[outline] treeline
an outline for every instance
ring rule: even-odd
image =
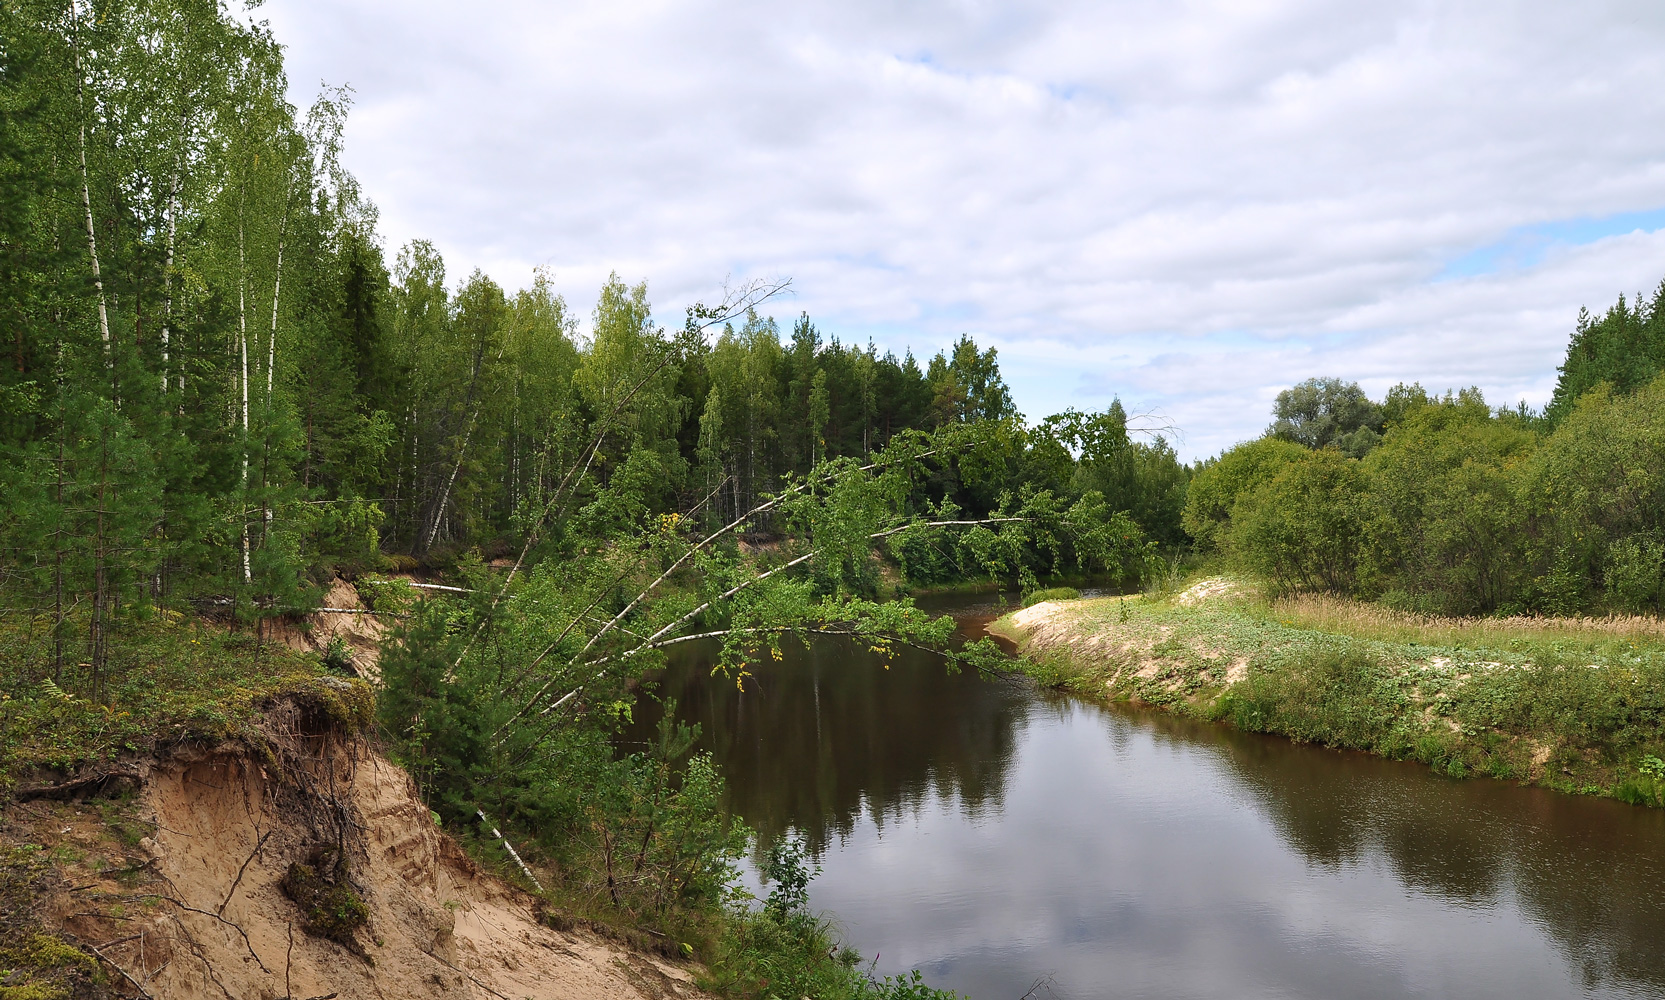
[[[230,606],[245,623],[311,606],[331,575],[508,555],[539,530],[533,558],[558,557],[685,514],[720,525],[827,459],[870,457],[901,433],[984,426],[976,447],[932,455],[902,509],[975,518],[1048,489],[1064,508],[1092,491],[1137,524],[1127,544],[1179,543],[1186,472],[1166,443],[1131,440],[1119,403],[1102,414],[1065,413],[1028,428],[1015,412],[994,353],[965,338],[924,363],[824,335],[807,315],[783,329],[759,310],[782,285],[753,284],[687,309],[681,327],[657,324],[645,284],[612,279],[600,290],[586,329],[543,274],[512,294],[478,271],[457,282],[431,244],[416,241],[387,259],[376,231],[376,211],[338,160],[350,94],[331,90],[304,114],[289,106],[280,47],[266,28],[212,2],[49,4],[25,0],[0,6],[0,319],[6,358],[0,366],[0,586],[7,606],[51,627],[57,663],[105,659],[109,623],[161,607]],[[988,554],[967,550],[956,532],[921,530],[896,539],[894,555],[919,583],[986,572]],[[1040,574],[1071,567],[1074,553],[1041,548],[1027,554]],[[746,525],[755,542],[791,529],[766,511]],[[543,524],[555,495],[563,516]]]
[[[1665,601],[1665,294],[1664,284],[1649,301],[1620,301],[1598,319],[1581,312],[1552,400],[1541,414],[1523,407],[1492,409],[1475,388],[1435,397],[1418,385],[1398,385],[1377,404],[1355,385],[1334,379],[1312,379],[1278,396],[1275,422],[1265,435],[1203,464],[1190,487],[1184,526],[1202,548],[1226,554],[1284,589],[1312,589],[1373,598],[1410,610],[1455,615],[1498,613],[1662,613]]]
[[[1660,297],[1580,318],[1555,399],[1544,413],[1492,410],[1472,391],[1437,398],[1411,385],[1373,402],[1351,383],[1318,379],[1284,393],[1268,437],[1187,469],[1164,440],[1131,433],[1121,405],[1026,422],[1015,411],[995,354],[966,337],[924,362],[841,341],[801,315],[785,329],[765,314],[780,285],[752,284],[686,309],[680,326],[657,323],[646,285],[609,279],[584,323],[543,274],[513,293],[478,271],[457,282],[433,246],[416,241],[386,259],[372,206],[338,160],[349,94],[331,90],[304,115],[288,105],[280,47],[265,28],[211,2],[4,5],[0,21],[0,599],[52,635],[54,663],[104,660],[110,622],[190,603],[230,608],[246,623],[312,606],[332,575],[508,556],[535,540],[529,559],[560,558],[668,523],[725,524],[826,461],[869,458],[903,435],[977,426],[974,443],[929,452],[894,509],[936,522],[972,521],[1019,507],[1067,509],[1086,498],[1116,517],[1120,577],[1138,579],[1159,549],[1221,551],[1285,587],[1317,587],[1450,612],[1658,609],[1662,597],[1657,378],[1664,355]],[[981,534],[928,525],[881,539],[886,554],[915,585],[985,576],[995,564]],[[1031,545],[999,563],[1039,577],[1082,569],[1070,546]],[[800,530],[769,507],[743,526],[752,544]]]

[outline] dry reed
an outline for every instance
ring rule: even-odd
[[[1506,617],[1445,617],[1417,614],[1327,595],[1305,594],[1276,599],[1271,606],[1277,616],[1305,627],[1397,642],[1411,642],[1439,646],[1506,646],[1513,640],[1524,639],[1590,641],[1614,640],[1665,646],[1665,620],[1647,616],[1574,617],[1543,617],[1519,615]]]

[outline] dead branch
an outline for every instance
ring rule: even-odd
[[[154,1000],[153,995],[136,979],[119,964],[107,956],[97,947],[89,945],[87,947],[102,961],[122,975],[141,995],[149,1000]]]
[[[129,766],[98,771],[88,775],[56,784],[29,786],[18,789],[13,793],[14,801],[27,802],[39,799],[68,800],[90,789],[98,788],[108,782],[124,783],[138,780],[139,774],[136,764]]]
[[[241,866],[224,900],[218,908],[217,913],[223,917],[224,911],[229,904],[245,873],[248,866],[259,852],[273,831],[269,830],[258,838],[257,843]]]
[[[190,906],[176,899],[166,896],[158,896],[158,898],[168,901],[183,910],[207,916],[234,929],[242,938],[247,949],[263,972],[271,975],[271,970],[264,966],[263,962],[253,948],[252,943],[244,930],[238,924],[223,917],[213,912]]]

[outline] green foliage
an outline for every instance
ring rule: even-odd
[[[717,945],[717,959],[709,986],[725,995],[752,998],[791,996],[809,996],[847,1000],[954,1000],[957,994],[928,987],[917,969],[904,976],[877,978],[860,967],[860,957],[851,949],[837,947],[829,922],[808,909],[808,885],[821,869],[809,865],[804,841],[793,836],[775,839],[759,867],[763,881],[773,885],[761,911],[741,910],[734,913]]]
[[[1581,309],[1546,416],[1557,424],[1571,414],[1580,398],[1603,383],[1620,393],[1632,392],[1654,381],[1665,369],[1665,287],[1663,282],[1649,302],[1638,297],[1634,305],[1629,305],[1623,296],[1598,319]]]
[[[1519,590],[1518,540],[1521,518],[1512,473],[1536,444],[1536,434],[1514,421],[1495,418],[1477,393],[1469,392],[1427,402],[1403,414],[1385,441],[1363,464],[1368,493],[1365,527],[1369,542],[1360,553],[1360,574],[1369,589],[1392,592],[1397,603],[1409,603],[1418,610],[1448,614],[1468,614],[1497,608]]]
[[[1069,484],[1070,492],[1082,496],[1096,491],[1112,511],[1125,512],[1149,537],[1168,547],[1185,541],[1182,519],[1190,476],[1165,439],[1158,437],[1146,443],[1130,439],[1126,412],[1118,398],[1100,415],[1072,410],[1048,418],[1035,430],[1033,448],[1044,452],[1050,444],[1078,456]]]
[[[1521,408],[1493,411],[1474,388],[1435,398],[1417,386],[1396,386],[1380,408],[1385,434],[1360,462],[1341,447],[1299,452],[1272,436],[1231,450],[1199,470],[1190,488],[1184,523],[1202,547],[1216,547],[1281,591],[1320,590],[1379,598],[1395,608],[1440,615],[1503,613],[1660,613],[1665,600],[1665,374],[1649,382],[1625,381],[1629,393],[1618,394],[1609,382],[1596,382],[1576,400],[1559,400],[1552,422]],[[1602,350],[1642,352],[1641,342],[1620,337]],[[1576,369],[1588,344],[1575,338],[1567,363]],[[1636,372],[1651,371],[1645,358],[1632,360]],[[1599,337],[1584,323],[1580,336]]]
[[[1229,537],[1230,517],[1239,500],[1275,477],[1285,466],[1302,458],[1306,453],[1300,445],[1278,438],[1268,437],[1235,446],[1216,458],[1203,463],[1190,482],[1183,514],[1183,526],[1201,549],[1208,550],[1221,548]]]
[[[36,846],[28,845],[0,851],[0,984],[0,996],[8,1000],[67,1000],[72,996],[86,995],[88,986],[104,984],[105,978],[96,958],[58,937],[44,933],[38,908],[48,896],[47,884],[53,873],[48,859]]]
[[[1358,384],[1335,378],[1312,378],[1279,393],[1274,406],[1275,419],[1267,434],[1317,450],[1333,444],[1352,457],[1360,457],[1378,442],[1384,419],[1382,408],[1370,401]]]
[[[1024,606],[1028,607],[1046,601],[1063,601],[1080,599],[1081,595],[1079,591],[1070,587],[1055,587],[1038,590],[1031,593],[1024,599]]]
[[[1393,735],[1409,702],[1393,672],[1360,651],[1344,647],[1307,650],[1300,655],[1250,672],[1247,678],[1223,696],[1217,711],[1242,729],[1276,733],[1329,746],[1396,753],[1404,744]]]
[[[819,865],[812,871],[806,861],[807,851],[802,839],[788,836],[776,839],[759,869],[762,880],[772,886],[764,905],[765,914],[779,923],[802,918],[807,912],[809,883],[820,871]]]
[[[366,924],[370,911],[352,884],[344,853],[337,847],[326,845],[313,850],[307,863],[292,862],[280,882],[281,891],[302,910],[304,930],[309,934],[328,938],[344,944],[351,944],[358,929]]]
[[[1608,601],[1614,609],[1626,612],[1658,615],[1665,610],[1665,537],[1657,531],[1648,535],[1640,535],[1619,539],[1609,548],[1604,575]]]
[[[0,676],[0,786],[10,786],[21,772],[40,767],[62,769],[154,752],[158,746],[190,740],[219,740],[246,733],[267,700],[284,691],[341,702],[343,716],[361,715],[369,695],[362,682],[332,681],[346,685],[352,697],[322,686],[317,659],[165,613],[149,620],[120,623],[111,630],[111,651],[100,685],[101,699],[90,698],[92,674],[87,662],[66,666],[55,678],[51,627],[9,617],[0,621],[11,658]]]
[[[1366,513],[1366,482],[1357,462],[1332,449],[1309,453],[1288,464],[1252,492],[1239,498],[1232,512],[1229,545],[1255,571],[1283,590],[1308,589],[1350,594],[1357,589],[1361,525]]]

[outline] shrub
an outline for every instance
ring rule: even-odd
[[[1301,741],[1316,742],[1327,746],[1397,753],[1406,749],[1392,736],[1409,701],[1385,667],[1358,651],[1320,649],[1271,668],[1258,668],[1222,698],[1217,712],[1244,730],[1280,733]]]
[[[1254,570],[1282,590],[1321,590],[1347,594],[1356,590],[1361,514],[1365,498],[1365,482],[1357,462],[1332,449],[1312,453],[1284,467],[1275,477],[1238,501],[1232,513],[1231,548]]]
[[[1051,601],[1078,600],[1081,596],[1079,591],[1070,587],[1055,587],[1034,591],[1024,600],[1024,606],[1029,607],[1042,602]]]
[[[1284,467],[1303,458],[1307,452],[1301,445],[1278,438],[1265,438],[1234,447],[1203,466],[1189,484],[1183,519],[1184,528],[1195,540],[1200,549],[1208,550],[1221,546],[1229,529],[1232,512],[1239,499],[1275,477]]]

